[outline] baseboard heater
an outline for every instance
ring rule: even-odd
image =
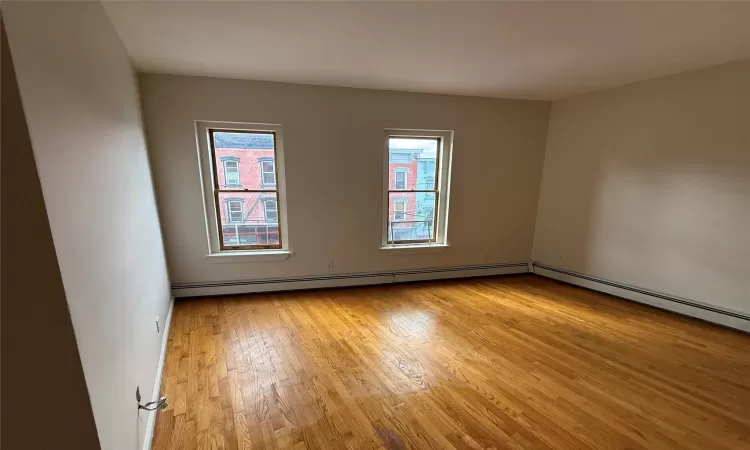
[[[531,262],[531,271],[539,275],[609,294],[655,307],[717,324],[750,333],[750,315],[709,305],[699,302],[620,283],[572,271],[551,266],[537,262]]]
[[[408,270],[312,276],[247,280],[207,282],[172,284],[172,292],[175,297],[186,297],[220,295],[322,288],[385,284],[402,282],[488,276],[492,275],[530,273],[530,264],[526,262],[461,266]]]

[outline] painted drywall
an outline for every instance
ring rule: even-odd
[[[587,1],[583,2],[497,1],[449,1],[221,2],[109,1],[104,4],[137,67],[140,71],[366,88],[543,100],[554,100],[640,80],[700,68],[750,56],[750,42],[747,30],[750,19],[750,3],[740,2]]]
[[[552,108],[532,257],[540,262],[740,312],[750,313],[750,96],[750,61],[742,61],[639,83],[554,103]]]
[[[136,77],[126,52],[99,2],[3,2],[3,15],[14,62],[57,259],[101,447],[107,449],[134,449],[140,447],[149,415],[137,411],[134,393],[137,384],[146,400],[152,397],[162,339],[156,330],[155,318],[165,319],[171,297],[140,112]],[[46,372],[53,377],[59,368],[49,364]],[[50,279],[40,278],[37,283],[49,283]],[[62,448],[78,448],[63,443]]]
[[[141,97],[158,202],[172,282],[179,283],[362,272],[489,263],[526,261],[530,254],[549,109],[548,102],[519,101],[381,91],[171,75],[140,74]],[[205,257],[208,251],[195,131],[195,120],[282,124],[284,133],[289,227],[289,241],[294,255],[283,261],[223,264],[212,263]],[[384,128],[455,130],[448,235],[450,246],[444,253],[394,256],[381,250]],[[327,271],[327,263],[334,262],[334,270]]]
[[[11,449],[54,449],[64,447],[84,450],[100,448],[88,395],[45,208],[43,197],[11,59],[3,26],[2,37],[2,90],[2,199],[3,219],[1,223],[2,257],[6,263],[2,265],[2,387],[2,422],[3,432],[0,447]],[[44,432],[39,432],[39,421],[29,419],[40,414],[40,406],[44,409],[45,416],[53,419],[44,421]]]

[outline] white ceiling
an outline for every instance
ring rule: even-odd
[[[699,2],[621,2],[503,2],[499,3],[439,2],[365,2],[304,3],[278,2],[260,3],[203,1],[199,2],[127,2],[105,3],[105,8],[139,71],[410,91],[530,99],[555,100],[578,94],[739,59],[750,58],[750,3]]]

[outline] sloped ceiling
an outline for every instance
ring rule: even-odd
[[[163,2],[109,2],[104,5],[138,70],[144,71],[325,85],[512,98],[552,100],[744,58],[750,58],[750,3],[708,2],[342,2]]]

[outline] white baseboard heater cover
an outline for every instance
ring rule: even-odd
[[[172,290],[175,297],[186,297],[220,295],[322,288],[385,284],[414,281],[475,277],[508,274],[529,273],[529,262],[463,266],[380,272],[359,273],[281,278],[189,283],[172,284]]]
[[[620,283],[540,263],[535,261],[532,265],[532,271],[536,274],[568,283],[587,288],[662,309],[710,322],[727,327],[750,333],[750,315],[735,311],[725,309],[699,302]]]

